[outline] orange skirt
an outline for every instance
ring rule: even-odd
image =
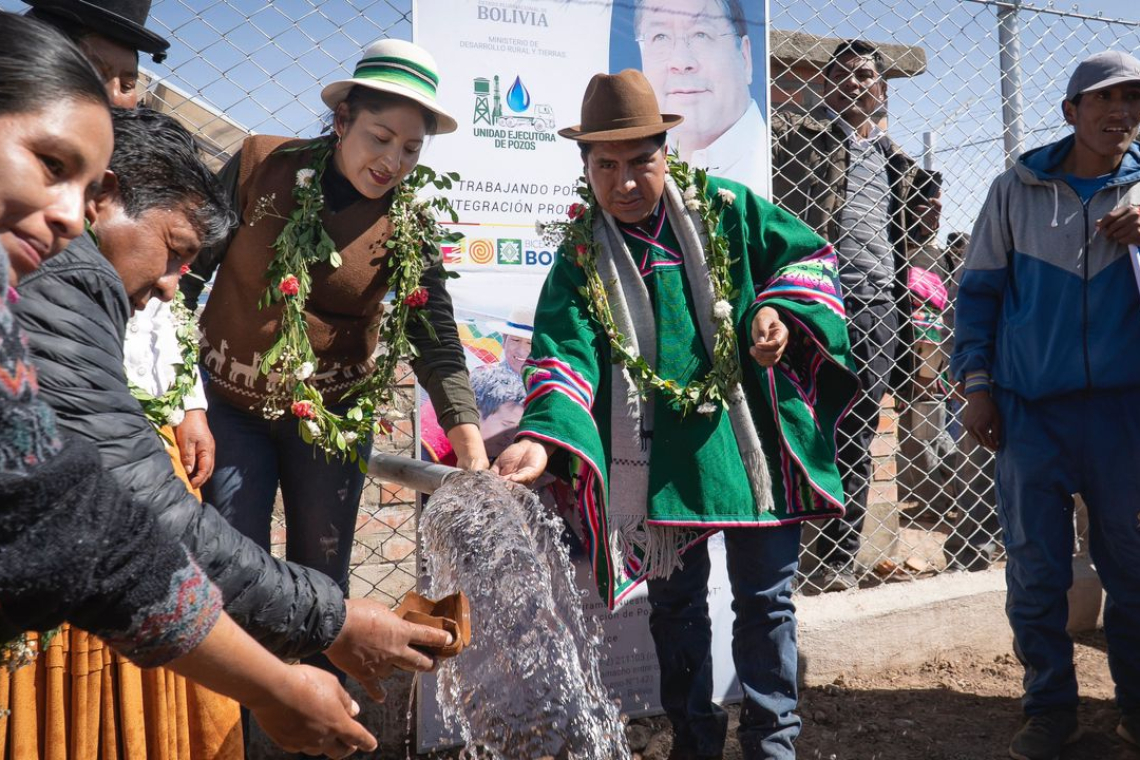
[[[11,673],[0,667],[0,760],[100,760],[111,757],[126,760],[241,760],[244,754],[239,704],[163,668],[140,669],[87,633],[66,625],[34,663]],[[177,474],[187,480],[176,451],[169,447]]]

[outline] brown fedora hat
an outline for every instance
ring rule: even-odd
[[[673,114],[661,114],[656,96],[649,82],[641,72],[634,69],[627,69],[615,75],[597,74],[592,78],[585,92],[581,109],[581,124],[560,130],[557,134],[572,140],[584,142],[604,142],[640,139],[661,133],[681,123],[684,117]]]

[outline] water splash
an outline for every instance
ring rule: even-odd
[[[529,108],[531,101],[531,95],[518,75],[515,80],[508,92],[507,97],[507,102],[510,108],[516,112],[521,113]]]
[[[531,491],[510,484],[484,471],[453,476],[428,502],[420,521],[431,584],[428,595],[438,598],[462,589],[471,601],[473,643],[454,659],[445,661],[438,672],[439,700],[445,721],[458,727],[468,746],[481,745],[499,760],[522,760],[550,756],[565,760],[626,760],[630,757],[617,704],[609,698],[600,676],[599,657],[600,632],[589,630],[565,545],[561,539],[562,521],[548,514]]]

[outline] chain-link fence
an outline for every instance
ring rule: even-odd
[[[1018,152],[1055,140],[1067,132],[1060,108],[1064,85],[1076,62],[1099,50],[1140,50],[1140,21],[992,0],[822,0],[812,3],[769,0],[770,64],[776,199],[785,203],[795,193],[804,216],[821,220],[844,261],[856,262],[843,272],[852,332],[865,383],[877,393],[857,406],[841,455],[851,496],[849,519],[806,532],[802,590],[809,593],[957,569],[982,569],[1000,558],[1000,537],[994,512],[993,455],[973,444],[961,427],[961,402],[944,381],[953,314],[937,287],[900,294],[906,271],[926,270],[944,285],[952,300],[963,254],[961,233],[969,233],[990,182]],[[173,42],[165,65],[143,60],[150,105],[173,111],[196,131],[217,164],[223,162],[249,133],[315,135],[324,127],[319,86],[346,75],[366,44],[381,37],[412,37],[410,0],[286,0],[281,2],[156,0],[149,24]],[[864,39],[881,53],[882,101],[872,114],[881,129],[924,172],[885,172],[894,182],[880,186],[879,139],[842,141],[849,163],[839,183],[828,172],[836,158],[793,140],[797,128],[829,105],[838,108],[844,80],[859,73],[826,66],[838,41]],[[395,601],[415,584],[415,501],[412,492],[371,481],[358,518],[352,592]],[[417,454],[411,419],[381,444],[394,453]],[[941,201],[940,219],[922,211],[931,197]],[[1138,16],[1125,0],[1102,10]],[[21,10],[17,0],[0,0],[3,10]],[[867,505],[860,525],[858,501]]]
[[[771,3],[776,201],[793,208],[838,246],[854,351],[864,386],[876,392],[856,405],[839,440],[850,516],[823,527],[821,536],[804,551],[805,591],[832,590],[943,571],[984,569],[1001,558],[1001,535],[995,514],[994,454],[976,444],[962,428],[962,399],[946,381],[947,360],[953,346],[953,303],[969,233],[992,179],[1021,152],[1060,138],[1068,132],[1060,105],[1069,74],[1078,61],[1103,49],[1134,51],[1140,42],[1140,22],[1014,3],[971,0],[959,3],[884,2],[811,4]],[[873,94],[873,85],[841,64],[827,69],[839,37],[869,40],[880,52],[885,79],[879,126],[917,166],[915,182],[895,171],[890,187],[877,187],[874,170],[891,159],[877,159],[876,140],[845,142],[839,154],[823,155],[800,116],[842,110],[856,81]],[[921,211],[940,186],[941,215],[936,228]],[[948,290],[946,302],[920,277],[922,269],[938,277]],[[885,209],[890,218],[875,219],[875,208]],[[882,222],[899,226],[882,234]]]

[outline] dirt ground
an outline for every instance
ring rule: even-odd
[[[797,756],[804,760],[997,760],[1007,757],[1008,740],[1020,723],[1021,667],[1011,654],[992,659],[933,660],[914,670],[887,673],[874,678],[839,678],[834,684],[806,689],[801,696],[802,733],[797,745]],[[1082,698],[1079,715],[1085,735],[1063,753],[1062,760],[1140,760],[1140,751],[1124,743],[1115,733],[1118,715],[1113,703],[1113,689],[1105,658],[1103,632],[1079,636],[1075,657]],[[666,760],[672,740],[664,718],[633,720],[626,731],[642,760]],[[731,732],[724,760],[743,760]],[[459,758],[458,751],[430,755],[441,760]],[[732,707],[733,728],[737,710]]]
[[[842,679],[821,688],[808,688],[801,696],[802,733],[797,745],[797,755],[804,760],[981,760],[1008,758],[1008,740],[1020,723],[1021,666],[1011,654],[992,659],[933,660],[913,671],[891,672],[869,679]],[[1081,692],[1080,719],[1085,732],[1082,738],[1066,750],[1062,760],[1140,760],[1140,752],[1126,744],[1114,733],[1118,715],[1113,703],[1113,689],[1106,662],[1103,632],[1079,637],[1075,657]],[[665,747],[645,747],[642,760],[664,760],[668,753]],[[726,760],[741,760],[740,748],[731,740],[725,754]]]

